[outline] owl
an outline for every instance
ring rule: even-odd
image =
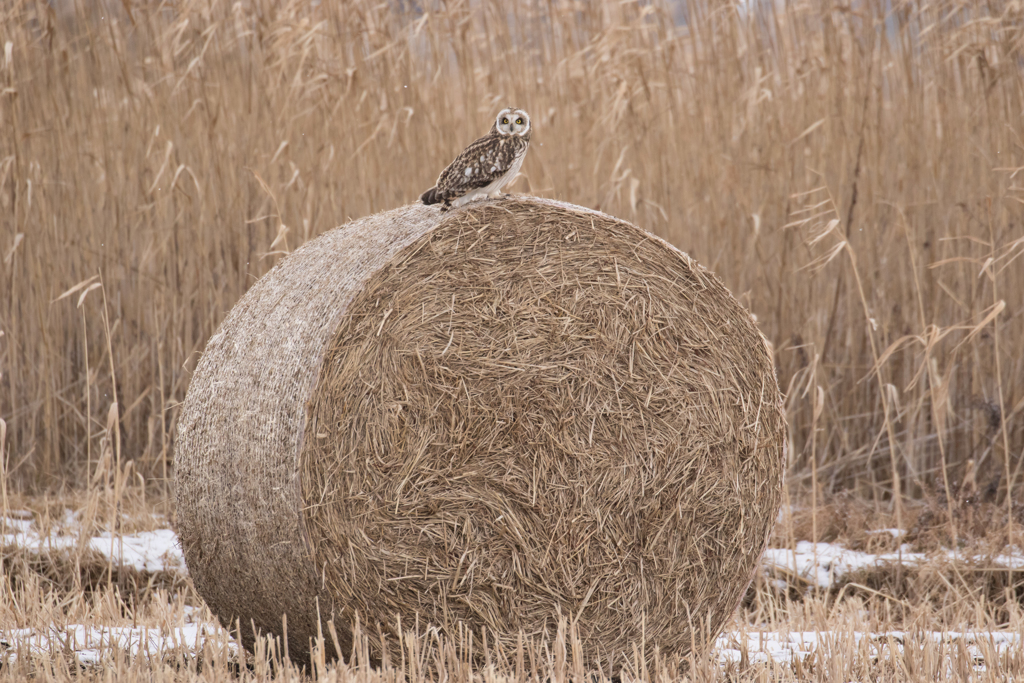
[[[442,212],[452,206],[459,207],[478,198],[499,197],[501,187],[510,182],[519,172],[529,145],[532,131],[529,115],[521,109],[509,107],[499,112],[492,127],[487,134],[469,145],[449,166],[442,171],[435,185],[421,196],[422,202],[427,205],[443,203]]]

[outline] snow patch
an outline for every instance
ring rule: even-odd
[[[156,572],[167,571],[185,573],[184,559],[175,532],[170,529],[161,529],[153,531],[121,536],[113,536],[107,531],[90,540],[90,547],[111,558],[119,565],[133,568],[141,572]]]
[[[186,573],[184,558],[176,535],[172,529],[159,529],[133,534],[114,534],[103,532],[89,539],[86,546],[112,561],[115,566],[129,567],[141,572],[159,572]],[[3,536],[0,545],[18,547],[40,555],[56,552],[74,552],[79,546],[78,521],[73,512],[67,510],[60,528],[73,533],[61,533],[58,529],[43,537],[35,528],[32,520],[10,515],[2,521]]]
[[[1006,569],[1024,569],[1024,552],[1015,547],[1008,547],[998,556],[965,555],[953,549],[938,553],[911,552],[909,544],[903,544],[897,552],[874,554],[851,550],[834,543],[814,543],[807,541],[798,541],[794,549],[782,548],[767,548],[762,559],[763,569],[798,575],[813,587],[828,588],[845,575],[861,570],[891,565],[918,566],[928,561],[943,561],[995,567]]]
[[[949,632],[927,631],[912,633],[897,631],[875,633],[867,632],[851,632],[843,633],[828,631],[789,632],[744,632],[734,631],[721,634],[716,640],[713,652],[720,664],[741,663],[745,657],[750,664],[774,662],[787,664],[797,660],[803,661],[821,648],[824,655],[851,638],[860,651],[860,644],[867,639],[866,648],[870,657],[887,657],[902,652],[907,642],[961,644],[977,666],[983,669],[986,656],[998,658],[1007,652],[1019,650],[1024,644],[1024,637],[1020,633],[1005,631],[971,632]]]
[[[158,658],[171,652],[194,654],[202,650],[204,642],[209,638],[226,644],[230,652],[237,655],[238,646],[220,626],[207,623],[185,623],[171,628],[154,628],[123,626],[89,626],[74,624],[61,627],[52,626],[44,630],[22,629],[0,630],[0,659],[14,662],[20,654],[49,657],[56,653],[71,652],[80,665],[96,665],[116,651],[127,653],[132,659],[139,656]]]

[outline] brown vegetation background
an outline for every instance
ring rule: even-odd
[[[7,485],[27,492],[81,485],[116,468],[125,481],[167,482],[179,404],[207,339],[243,292],[292,248],[355,217],[414,201],[461,148],[488,128],[492,114],[508,103],[531,111],[536,132],[516,190],[599,208],[662,235],[712,269],[756,316],[774,351],[791,430],[790,477],[792,491],[852,492],[881,504],[905,498],[946,499],[968,479],[980,494],[1006,506],[1024,478],[1024,84],[1024,16],[1018,2],[857,2],[723,3],[418,1],[366,2],[54,2],[0,0],[0,438]]]

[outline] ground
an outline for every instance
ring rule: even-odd
[[[998,543],[1001,534],[959,536],[952,548],[949,524],[935,525],[937,511],[923,504],[902,510],[908,529],[892,527],[892,512],[846,498],[812,509],[798,505],[782,509],[774,536],[741,606],[707,655],[663,664],[660,671],[623,672],[628,677],[664,680],[1015,680],[1024,674],[1024,620],[1020,606],[1024,551]],[[2,521],[5,598],[0,609],[0,680],[86,680],[142,678],[159,681],[217,680],[229,673],[242,679],[301,678],[306,674],[283,662],[275,642],[264,642],[255,654],[242,652],[192,588],[172,524],[173,513],[167,500],[120,494],[119,505],[111,505],[113,490],[9,500]],[[410,648],[410,661],[372,670],[358,648],[347,663],[322,663],[319,677],[328,680],[392,680],[403,671],[410,679],[429,680],[422,662],[444,661],[450,679],[563,680],[574,675],[570,646],[561,638],[522,654],[494,652],[491,667],[471,668],[460,655],[437,655],[445,647],[425,636]],[[976,505],[976,514],[998,517],[997,510]],[[812,529],[820,535],[817,543],[808,539]]]

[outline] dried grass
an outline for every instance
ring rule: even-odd
[[[795,491],[853,489],[882,509],[901,493],[913,499],[937,492],[973,459],[982,489],[998,478],[999,500],[1022,481],[1024,342],[1020,213],[1024,94],[1019,7],[1014,3],[862,2],[854,13],[812,2],[754,3],[750,12],[714,3],[605,3],[582,15],[572,4],[470,2],[418,5],[286,2],[61,5],[5,0],[0,5],[0,83],[0,370],[0,415],[7,423],[10,486],[22,491],[84,481],[96,470],[113,402],[123,454],[148,481],[167,481],[175,421],[198,353],[240,295],[285,252],[348,219],[412,201],[456,152],[483,129],[498,102],[523,102],[535,117],[536,139],[515,190],[563,199],[625,217],[678,245],[714,271],[751,311],[773,345],[793,438],[790,472]],[[92,278],[91,285],[55,303],[61,293]]]

